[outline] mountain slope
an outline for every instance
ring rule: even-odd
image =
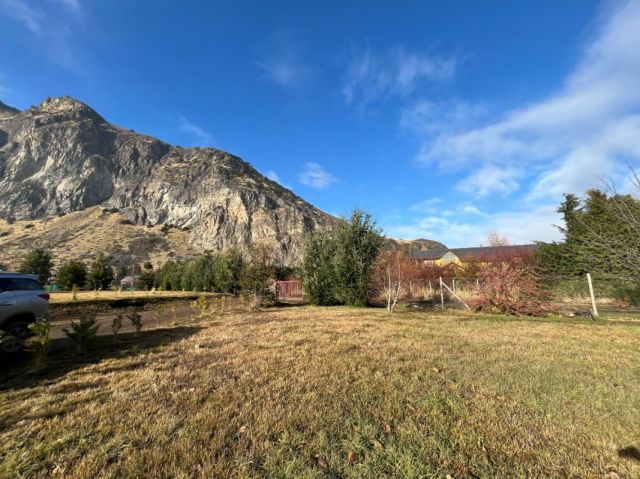
[[[188,231],[188,241],[195,250],[220,250],[235,246],[245,251],[254,241],[274,246],[281,262],[292,263],[299,258],[306,237],[315,229],[331,229],[338,220],[309,204],[288,190],[263,176],[247,163],[223,151],[211,148],[181,148],[110,124],[90,107],[70,97],[47,98],[39,106],[20,112],[0,103],[0,218],[27,220],[67,214],[99,205],[117,211],[126,222],[145,226],[165,225]]]

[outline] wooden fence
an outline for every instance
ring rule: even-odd
[[[304,300],[304,293],[302,281],[296,280],[291,280],[289,281],[275,281],[275,291],[276,299],[280,300],[283,299],[293,299]]]

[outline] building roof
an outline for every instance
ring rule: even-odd
[[[450,250],[445,248],[439,248],[437,249],[419,250],[415,250],[411,252],[411,257],[415,259],[426,260],[436,260],[441,258],[445,254]]]
[[[539,249],[539,245],[535,244],[531,244],[527,245],[492,246],[484,247],[457,248],[449,250],[461,260],[469,258],[480,259],[494,257],[502,255],[515,255],[534,252]]]
[[[502,255],[516,255],[530,252],[534,252],[539,249],[539,245],[535,244],[530,244],[526,245],[493,246],[483,247],[453,248],[454,249],[441,248],[425,250],[415,250],[411,252],[411,257],[420,260],[437,260],[443,257],[447,252],[451,252],[461,260],[472,258],[477,259],[485,259]]]

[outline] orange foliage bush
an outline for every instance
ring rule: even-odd
[[[538,279],[535,267],[528,261],[503,261],[489,264],[479,271],[480,287],[479,295],[470,303],[470,307],[476,311],[514,315],[542,315],[551,312],[551,296],[550,292],[542,288]]]

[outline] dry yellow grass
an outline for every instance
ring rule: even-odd
[[[0,477],[130,478],[296,477],[447,477],[640,477],[640,463],[629,457],[640,444],[640,330],[638,322],[572,322],[556,320],[516,320],[460,313],[455,315],[399,311],[391,316],[382,310],[337,308],[287,307],[251,314],[237,311],[146,333],[140,338],[105,339],[92,360],[84,362],[61,356],[52,358],[50,370],[41,375],[12,372],[0,392]]]
[[[23,256],[31,248],[40,247],[49,250],[52,254],[56,265],[71,259],[88,262],[94,259],[98,251],[102,251],[127,256],[136,255],[135,263],[139,263],[148,257],[156,265],[162,264],[169,258],[168,253],[173,252],[181,256],[194,255],[198,253],[189,244],[188,232],[170,228],[166,233],[161,231],[162,226],[148,227],[120,223],[123,217],[117,213],[110,213],[98,207],[93,207],[59,217],[50,217],[34,220],[17,221],[11,225],[0,218],[0,262],[10,269],[17,269]]]
[[[139,298],[149,298],[153,299],[168,298],[184,298],[203,293],[175,291],[79,291],[77,294],[77,299],[74,300],[72,292],[56,292],[50,293],[50,303],[55,304],[75,303],[76,302],[80,303],[90,301],[103,300],[107,301],[130,298],[134,299]]]

